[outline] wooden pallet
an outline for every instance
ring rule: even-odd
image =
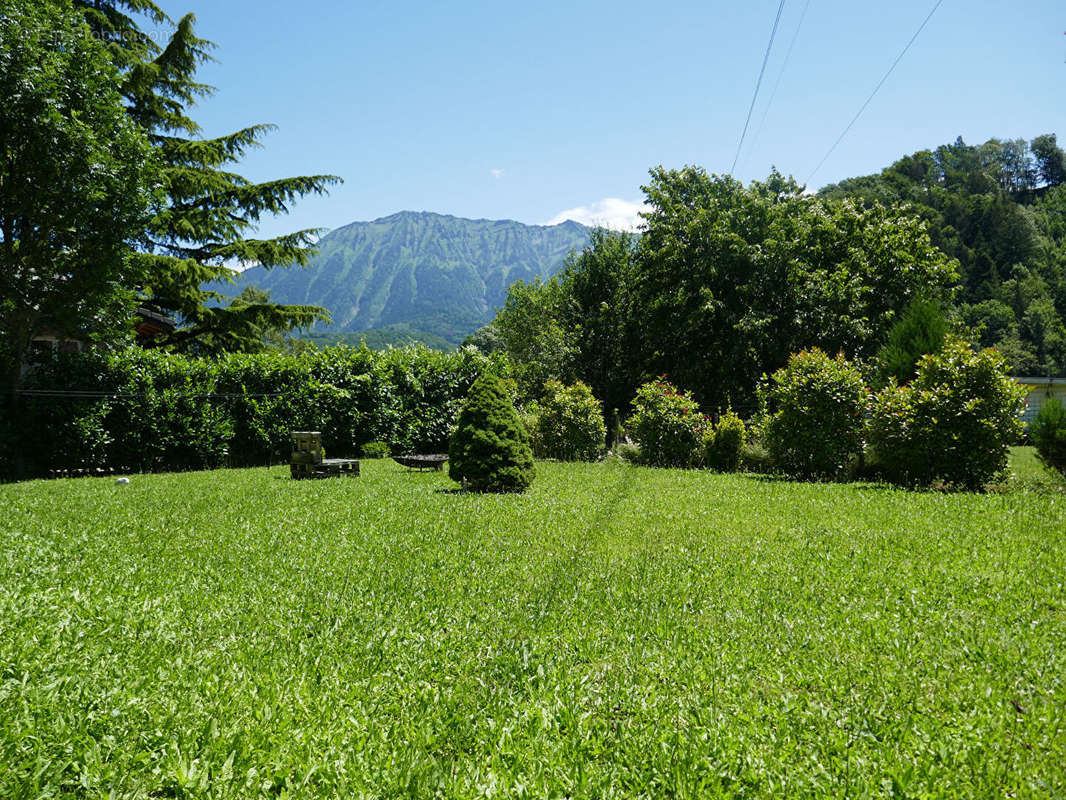
[[[290,464],[290,473],[293,479],[325,478],[344,475],[359,476],[359,461],[352,459],[326,459],[324,449],[321,443],[321,433],[317,431],[296,431],[292,433],[293,449]]]

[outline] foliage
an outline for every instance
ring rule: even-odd
[[[560,304],[561,326],[569,332],[573,350],[573,371],[609,409],[624,408],[631,402],[635,388],[640,382],[639,332],[635,307],[638,272],[637,251],[638,238],[632,233],[595,229],[590,232],[587,246],[580,253],[569,256],[560,275],[560,290],[565,298]]]
[[[505,344],[498,330],[494,325],[490,323],[481,327],[476,331],[465,338],[462,343],[462,346],[469,346],[474,348],[487,355],[495,352],[499,352],[505,350]]]
[[[769,453],[763,444],[757,440],[746,442],[741,451],[738,469],[745,472],[761,474],[769,474],[773,472],[773,463]]]
[[[571,331],[567,328],[562,312],[567,297],[558,279],[552,278],[546,281],[536,278],[531,283],[517,282],[511,286],[505,305],[498,313],[493,324],[497,331],[514,366],[514,374],[522,401],[539,399],[547,380],[559,380],[569,382],[573,373],[574,345]]]
[[[640,387],[633,402],[633,412],[628,425],[640,447],[643,462],[653,466],[672,467],[686,467],[696,465],[702,457],[703,438],[709,422],[700,412],[698,405],[689,392],[681,392],[663,376]]]
[[[605,449],[607,431],[600,402],[594,397],[590,388],[581,381],[569,387],[557,381],[550,381],[545,385],[544,396],[538,405],[535,427],[536,431],[534,452],[541,457],[567,461],[597,461]]]
[[[879,174],[851,179],[823,189],[819,196],[838,199],[847,198],[866,204],[905,205],[924,220],[934,245],[960,262],[960,276],[956,298],[962,317],[972,326],[980,329],[980,345],[994,347],[1007,355],[1013,374],[1056,374],[1066,369],[1066,211],[1065,155],[1053,135],[1043,135],[1029,142],[992,140],[976,147],[961,141],[904,157]]]
[[[741,418],[730,410],[721,415],[717,423],[706,428],[704,435],[703,463],[705,467],[722,472],[734,472],[739,468],[742,453],[746,443],[746,428]]]
[[[97,353],[59,357],[30,373],[21,426],[10,428],[7,448],[25,454],[28,475],[44,475],[52,471],[94,469],[149,471],[276,463],[289,460],[291,430],[321,430],[326,451],[341,457],[356,457],[369,442],[389,441],[398,452],[445,452],[466,392],[480,373],[499,370],[501,366],[470,350],[447,355],[421,347],[381,352],[339,347],[300,353],[277,351],[231,355],[216,361],[135,349],[112,354]]]
[[[1029,437],[1035,446],[1041,461],[1049,467],[1066,476],[1066,408],[1058,398],[1052,396],[1044,403],[1036,417],[1029,425]]]
[[[377,441],[369,442],[362,446],[361,451],[361,457],[369,459],[379,459],[389,457],[390,453],[390,448],[386,442]]]
[[[116,73],[105,51],[78,16],[61,3],[8,0],[0,11],[0,196],[0,387],[16,390],[32,338],[47,331],[73,338],[129,338],[130,288],[141,276],[139,265],[127,256],[131,241],[138,238],[149,215],[158,170],[148,141],[124,111]]]
[[[907,307],[901,318],[890,330],[887,340],[877,355],[878,376],[883,386],[892,378],[899,384],[906,384],[915,377],[918,363],[923,356],[939,352],[945,341],[951,327],[941,305],[935,301],[917,300]]]
[[[484,492],[524,492],[529,488],[535,475],[533,456],[526,431],[519,418],[512,401],[495,375],[487,372],[479,377],[470,389],[459,416],[458,425],[449,445],[449,473],[451,478],[470,490]]]
[[[200,127],[190,115],[197,101],[214,90],[196,80],[197,69],[210,58],[212,43],[195,35],[195,17],[188,13],[177,22],[165,46],[160,46],[144,25],[160,26],[171,21],[152,0],[73,0],[96,36],[107,43],[111,59],[122,78],[112,83],[120,87],[129,116],[151,140],[162,166],[162,184],[167,200],[142,230],[140,246],[129,252],[139,263],[143,276],[137,286],[144,302],[176,319],[176,331],[152,339],[150,345],[197,353],[216,353],[259,349],[263,329],[291,330],[329,319],[325,310],[314,306],[266,303],[218,305],[225,298],[204,284],[233,279],[236,265],[258,265],[265,269],[308,264],[318,231],[306,230],[268,239],[252,238],[263,217],[287,213],[294,200],[306,194],[323,194],[340,179],[330,175],[302,176],[254,183],[233,171],[249,150],[260,146],[262,137],[273,128],[258,124],[217,138],[202,138]]]
[[[822,351],[815,349],[795,354],[786,366],[774,374],[765,393],[765,402],[768,413],[763,430],[763,440],[776,469],[793,476],[808,479],[834,478],[841,476],[862,448],[863,415],[867,407],[869,391],[859,370],[841,354],[832,359]]]
[[[490,779],[497,797],[830,797],[858,786],[857,795],[966,798],[1053,796],[1063,784],[1063,576],[1066,572],[1066,496],[1011,493],[995,497],[928,494],[854,486],[757,482],[748,476],[636,469],[623,464],[539,464],[536,484],[524,498],[454,494],[445,474],[404,475],[398,464],[366,462],[359,479],[292,482],[283,468],[134,477],[129,487],[92,479],[0,486],[0,797],[484,797]],[[664,725],[665,709],[684,724]]]
[[[921,294],[939,299],[956,278],[954,263],[932,245],[922,223],[907,211],[824,200],[805,195],[803,187],[777,173],[746,188],[730,177],[710,176],[698,167],[679,170],[655,169],[645,192],[651,209],[640,245],[640,303],[644,356],[657,371],[665,371],[691,389],[704,406],[733,404],[744,410],[761,375],[785,366],[791,354],[813,346],[855,358],[872,358],[896,314]]]
[[[622,442],[616,445],[615,455],[622,460],[632,464],[643,464],[640,446],[636,444],[626,442]]]
[[[974,353],[967,345],[950,337],[940,353],[924,357],[919,363],[917,377],[906,387],[891,384],[879,393],[874,404],[868,437],[878,465],[891,480],[910,484],[929,485],[939,481],[969,489],[978,489],[1001,474],[1007,465],[1008,447],[1018,439],[1025,428],[1019,417],[1024,405],[1025,389],[1010,379],[1004,357],[989,349]]]

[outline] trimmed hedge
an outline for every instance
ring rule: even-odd
[[[92,353],[58,356],[28,375],[25,389],[45,393],[22,396],[16,425],[6,426],[8,440],[0,448],[20,455],[22,476],[33,477],[66,470],[169,471],[287,462],[291,448],[290,431],[305,429],[322,430],[324,448],[333,457],[357,457],[365,444],[381,440],[397,453],[445,452],[466,392],[481,373],[501,371],[502,362],[467,347],[449,355],[420,346],[382,351],[341,346],[297,354],[275,352],[228,356],[214,361],[133,349],[111,354]],[[15,458],[5,464],[13,473]]]

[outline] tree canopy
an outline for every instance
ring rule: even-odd
[[[1014,374],[1061,374],[1066,368],[1066,180],[1066,156],[1052,133],[1029,140],[992,140],[974,147],[959,139],[951,144],[905,156],[879,174],[849,179],[821,190],[821,198],[850,199],[865,205],[876,203],[908,207],[925,221],[932,242],[960,263],[960,278],[956,300],[960,314],[982,346],[994,346],[1006,355]]]
[[[209,353],[256,348],[263,327],[289,330],[329,318],[323,309],[311,306],[284,306],[272,303],[229,303],[223,294],[203,288],[208,283],[232,278],[240,266],[257,265],[269,268],[308,264],[319,231],[311,229],[271,238],[255,238],[258,223],[266,216],[286,213],[295,200],[309,193],[323,193],[340,179],[330,175],[302,176],[255,183],[234,171],[248,150],[259,146],[272,125],[253,125],[221,137],[203,138],[193,115],[196,102],[214,91],[196,80],[197,68],[210,58],[212,43],[195,35],[195,17],[189,13],[175,23],[169,40],[161,47],[141,28],[142,23],[167,24],[171,21],[152,0],[74,0],[97,36],[105,42],[113,63],[121,72],[121,90],[129,116],[144,130],[160,156],[166,201],[148,224],[136,253],[143,277],[138,286],[143,301],[179,321],[175,332],[152,341],[155,346]]]
[[[62,4],[24,0],[5,0],[0,13],[0,156],[0,356],[4,362],[3,380],[16,389],[31,339],[44,331],[82,340],[122,330],[128,318],[132,296],[127,289],[143,279],[144,263],[131,255],[144,244],[145,227],[153,205],[153,187],[158,181],[158,160],[143,131],[127,115],[118,87],[118,73],[83,21]]]
[[[791,354],[813,346],[859,358],[871,358],[903,309],[918,296],[949,299],[957,264],[932,245],[922,222],[913,213],[846,201],[824,200],[805,194],[802,187],[778,173],[746,187],[729,177],[712,176],[696,166],[678,170],[654,169],[644,190],[648,207],[643,235],[597,231],[584,251],[571,257],[561,276],[544,283],[516,284],[495,323],[517,366],[521,387],[530,395],[549,377],[586,381],[609,408],[625,408],[638,385],[651,376],[664,374],[688,389],[706,408],[750,407],[761,376],[785,365]]]

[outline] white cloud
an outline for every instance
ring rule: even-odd
[[[504,173],[504,170],[499,168],[495,168],[490,170],[491,173],[494,178],[498,179],[502,177]]]
[[[550,225],[557,225],[569,219],[589,226],[611,228],[609,229],[635,231],[644,221],[638,216],[641,211],[646,211],[649,207],[643,204],[630,202],[619,198],[606,198],[587,205],[562,211],[545,224]]]

